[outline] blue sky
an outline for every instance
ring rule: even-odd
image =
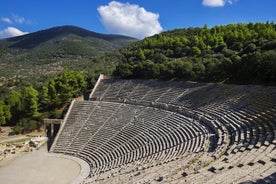
[[[276,0],[127,0],[129,1],[121,0],[114,1],[106,0],[46,0],[48,1],[30,0],[26,1],[20,0],[0,0],[0,38],[12,37],[37,31],[57,26],[68,25],[78,26],[95,32],[111,34],[121,34],[141,38],[169,30],[179,28],[198,27],[202,27],[206,24],[210,27],[217,25],[224,25],[232,23],[239,23],[276,21]]]

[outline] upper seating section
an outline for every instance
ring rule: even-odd
[[[184,106],[190,109],[197,109],[201,108],[204,109],[211,105],[218,105],[216,104],[224,105],[224,108],[233,109],[241,108],[250,105],[270,109],[271,107],[275,107],[275,103],[276,98],[275,96],[276,92],[274,87],[261,86],[233,85],[222,84],[206,83],[181,82],[171,81],[143,80],[124,80],[115,78],[101,79],[96,91],[90,95],[91,99],[92,100],[115,101],[120,102],[129,100],[139,102],[153,102],[170,104]],[[206,110],[209,112],[212,108]]]
[[[273,121],[275,124],[276,114],[276,88],[267,86],[241,85],[233,85],[209,83],[201,83],[185,82],[167,81],[145,80],[125,80],[113,78],[108,78],[100,80],[96,91],[90,95],[91,100],[95,100],[119,102],[157,107],[162,107],[173,106],[176,112],[180,108],[191,114],[197,115],[191,118],[207,117],[211,118],[210,122],[212,123],[216,120],[229,131],[230,134],[241,129],[245,131],[250,129],[253,131],[260,128],[259,124],[266,127],[266,130],[270,130],[273,135]]]

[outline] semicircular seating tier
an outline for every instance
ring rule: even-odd
[[[82,159],[90,165],[90,174],[84,183],[123,183],[127,182],[138,183],[145,183],[153,181],[162,181],[176,183],[183,181],[188,183],[217,182],[225,182],[225,176],[232,175],[230,183],[237,182],[275,181],[276,131],[276,87],[266,86],[238,85],[148,80],[126,80],[101,76],[91,94],[89,101],[73,101],[68,111],[63,124],[50,151],[74,156]]]

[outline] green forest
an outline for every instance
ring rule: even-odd
[[[62,114],[63,113],[58,111],[69,104],[73,98],[77,97],[83,94],[87,87],[86,77],[79,72],[71,70],[65,69],[58,75],[50,79],[37,89],[32,86],[23,86],[19,89],[16,90],[8,89],[4,92],[2,92],[2,100],[0,100],[0,125],[4,125],[15,126],[14,131],[17,134],[22,133],[26,133],[40,128],[42,124],[42,118],[61,118]]]
[[[219,82],[245,84],[255,84],[274,83],[276,80],[276,24],[272,22],[265,23],[231,24],[224,26],[217,26],[210,28],[206,25],[202,28],[192,28],[172,30],[133,43],[127,47],[122,48],[120,51],[123,57],[113,74],[126,78],[150,78],[166,80],[186,80],[210,82]]]
[[[218,82],[240,84],[275,85],[276,79],[276,24],[272,22],[264,23],[232,24],[224,26],[217,26],[210,28],[206,25],[201,28],[192,28],[171,30],[139,41],[136,41],[116,51],[109,52],[80,62],[70,62],[70,65],[57,74],[41,78],[37,81],[25,77],[13,79],[5,83],[0,89],[0,126],[5,125],[14,126],[14,134],[25,133],[41,128],[43,118],[62,118],[68,106],[73,99],[92,89],[100,73],[107,74],[112,74],[124,78],[136,78],[170,80],[188,80],[202,82]],[[36,75],[40,75],[43,73],[35,71]],[[61,58],[65,63],[67,58]]]

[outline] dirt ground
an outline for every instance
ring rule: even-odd
[[[78,176],[80,172],[80,165],[76,162],[72,160],[64,158],[56,157],[51,154],[47,152],[46,146],[44,144],[39,150],[35,150],[32,152],[26,153],[22,153],[15,157],[8,159],[6,159],[0,162],[0,173],[1,183],[10,184],[33,184],[31,183],[40,184],[47,184],[52,183],[65,184],[72,183]]]
[[[46,144],[38,149],[32,149],[32,151],[26,152],[16,151],[16,154],[6,154],[4,159],[0,159],[0,183],[11,184],[47,184],[51,183],[66,184],[72,183],[79,176],[81,169],[79,163],[70,159],[59,157],[53,154],[48,153]],[[10,143],[7,142],[11,142],[34,136],[39,136],[43,135],[43,132],[35,132],[29,135],[24,135],[8,136],[8,133],[12,130],[8,127],[1,127],[2,131],[0,134],[0,145],[5,145]]]

